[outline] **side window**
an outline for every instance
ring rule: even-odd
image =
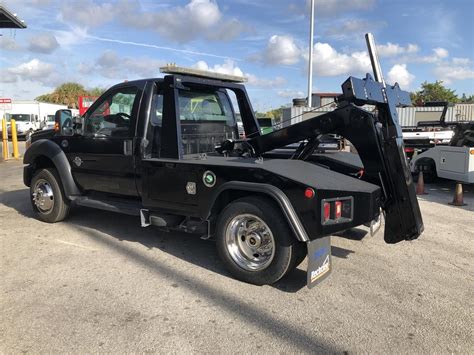
[[[163,105],[163,94],[160,90],[153,96],[150,121],[151,123],[151,136],[152,134],[151,143],[152,141],[151,153],[153,157],[159,157],[160,155],[162,132]]]
[[[154,95],[152,105],[151,120],[151,124],[154,126],[162,127],[163,105],[163,93],[160,91]]]
[[[216,145],[227,139],[238,139],[237,123],[228,97],[223,91],[198,91],[194,90],[186,91],[179,91],[179,114],[181,126],[181,133],[184,154],[213,153]]]
[[[84,124],[84,135],[88,136],[103,137],[128,137],[130,133],[130,129],[132,112],[137,93],[137,87],[128,87],[119,89],[113,92],[101,100],[95,109],[86,113]]]

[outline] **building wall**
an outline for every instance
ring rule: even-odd
[[[57,110],[62,109],[67,109],[67,105],[62,105],[56,104],[39,102],[35,101],[28,101],[14,100],[11,105],[11,109],[5,110],[5,115],[10,114],[30,114],[37,115],[39,121],[44,121],[47,115],[54,115]]]
[[[306,107],[291,107],[283,110],[283,117],[284,125],[293,124],[313,116],[316,114],[320,114],[331,111],[335,108],[329,107],[324,107],[312,111]],[[474,120],[474,104],[457,104],[453,107],[449,107],[446,116],[446,122],[465,121],[470,121]],[[407,107],[405,108],[397,108],[400,124],[403,127],[411,127],[416,126],[415,121],[415,111],[439,111],[443,109],[439,107]],[[363,107],[365,109],[369,111],[373,110],[374,107],[368,105]]]

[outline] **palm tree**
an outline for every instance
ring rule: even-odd
[[[42,95],[36,98],[37,101],[68,105],[69,108],[78,108],[78,100],[79,96],[97,96],[104,92],[104,89],[100,88],[94,88],[89,91],[85,89],[83,85],[76,83],[72,82],[68,82],[59,86],[51,93]]]

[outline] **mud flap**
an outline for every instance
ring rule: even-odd
[[[321,282],[328,277],[332,269],[331,258],[331,243],[330,236],[325,237],[321,238],[308,242],[307,241],[308,255],[307,282],[307,287],[312,288],[317,285]]]

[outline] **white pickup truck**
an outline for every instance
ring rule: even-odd
[[[24,137],[40,129],[41,127],[41,123],[39,119],[38,120],[38,115],[32,114],[23,114],[12,114],[8,115],[8,119],[7,128],[8,134],[11,135],[11,125],[10,123],[13,118],[15,120],[16,124],[17,133],[18,137]]]
[[[436,177],[444,178],[466,183],[474,183],[474,121],[472,122],[459,122],[454,125],[454,133],[448,145],[438,145],[414,155],[410,161],[411,169],[413,173],[417,173],[422,170],[424,174],[429,180]]]

